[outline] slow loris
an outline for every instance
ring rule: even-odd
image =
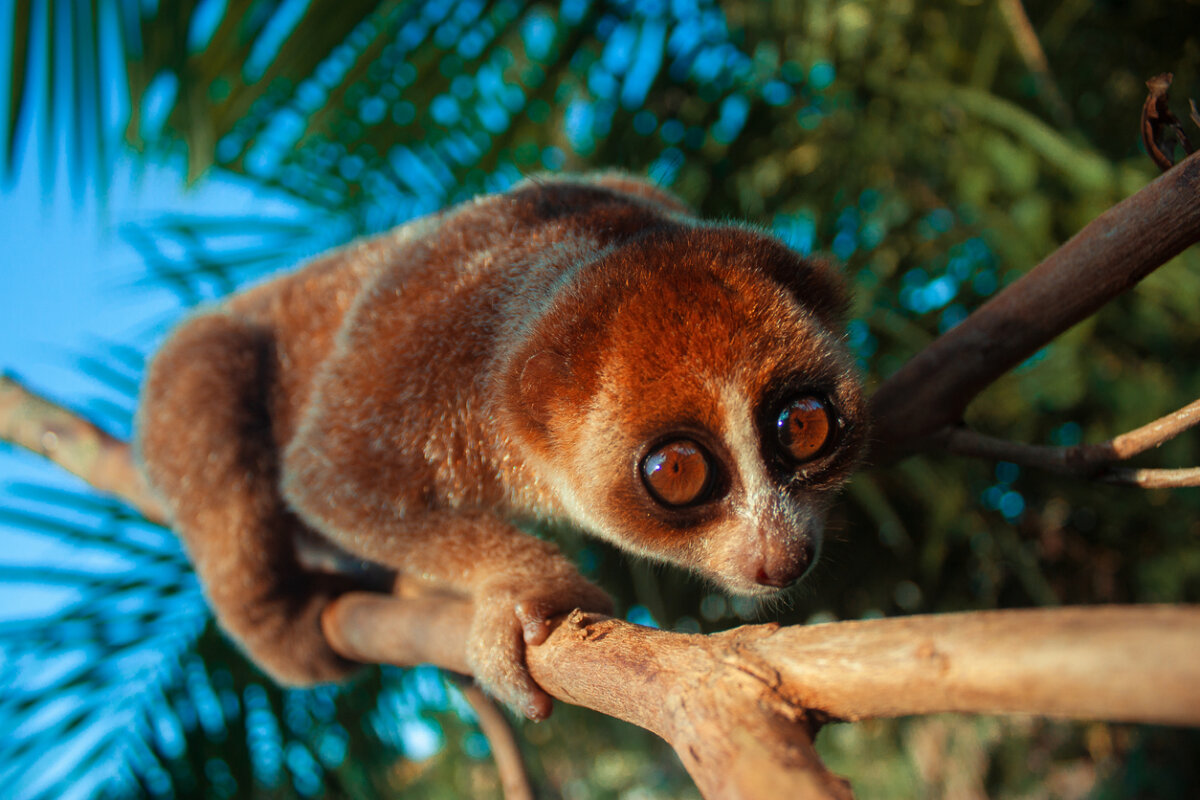
[[[533,719],[547,716],[552,704],[524,667],[524,646],[545,639],[547,618],[574,608],[607,611],[611,602],[550,544],[514,527],[525,519],[561,519],[633,553],[690,568],[731,592],[763,597],[795,582],[816,559],[828,503],[858,458],[865,435],[862,395],[839,334],[846,298],[836,273],[749,227],[703,222],[678,200],[632,176],[608,175],[528,181],[332,252],[194,317],[177,329],[151,364],[138,415],[138,445],[146,476],[168,508],[221,625],[263,669],[285,684],[338,680],[354,667],[329,648],[320,631],[320,613],[351,581],[304,569],[295,552],[296,537],[316,533],[355,555],[443,585],[473,598],[475,614],[467,650],[474,675],[489,692]]]

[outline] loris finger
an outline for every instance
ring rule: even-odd
[[[527,645],[540,645],[548,638],[551,629],[550,618],[577,608],[611,615],[613,609],[612,600],[605,592],[579,579],[580,585],[553,595],[534,596],[521,599],[514,605],[514,611],[521,624],[524,634],[524,640]]]
[[[477,681],[484,690],[517,712],[534,721],[539,721],[549,716],[553,707],[553,699],[533,681],[525,665],[524,627],[512,613],[511,607],[505,608],[501,606],[477,617],[468,643],[468,662]]]

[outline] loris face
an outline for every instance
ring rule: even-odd
[[[550,450],[564,477],[559,491],[570,514],[595,533],[628,550],[698,571],[728,591],[748,595],[768,595],[797,581],[817,559],[828,505],[859,457],[865,435],[863,402],[850,358],[833,327],[840,324],[841,298],[835,278],[766,236],[737,228],[689,228],[657,233],[619,249],[594,266],[596,281],[580,299],[606,311],[577,337],[565,337],[568,353],[560,353],[575,384],[566,402],[552,404]]]

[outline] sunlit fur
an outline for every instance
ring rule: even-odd
[[[677,199],[632,177],[611,175],[534,180],[338,250],[194,317],[175,332],[151,365],[139,412],[138,445],[147,476],[170,510],[221,624],[265,670],[287,684],[338,679],[350,669],[321,639],[318,614],[350,582],[302,570],[293,551],[295,536],[314,532],[361,557],[444,584],[475,598],[477,611],[467,650],[476,676],[491,692],[533,717],[548,714],[549,702],[524,669],[523,641],[537,642],[544,618],[577,606],[604,611],[610,602],[548,543],[520,532],[512,523],[533,518],[562,519],[637,554],[693,569],[730,591],[764,597],[803,574],[819,547],[826,507],[857,459],[864,435],[862,399],[838,331],[846,302],[833,269],[800,257],[770,236],[747,227],[702,223]],[[690,508],[668,509],[655,502],[640,480],[640,461],[651,448],[680,433],[707,448],[721,477],[714,497]],[[776,457],[769,420],[796,392],[822,395],[842,421],[835,444],[807,465],[784,464]]]

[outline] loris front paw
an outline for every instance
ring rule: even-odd
[[[541,644],[549,636],[549,618],[578,608],[608,614],[612,613],[612,602],[606,593],[575,573],[554,578],[543,578],[522,582],[504,579],[489,583],[474,596],[475,610],[467,647],[467,659],[476,680],[487,692],[531,720],[544,720],[552,711],[552,698],[536,684],[529,673],[525,658],[525,646]]]

